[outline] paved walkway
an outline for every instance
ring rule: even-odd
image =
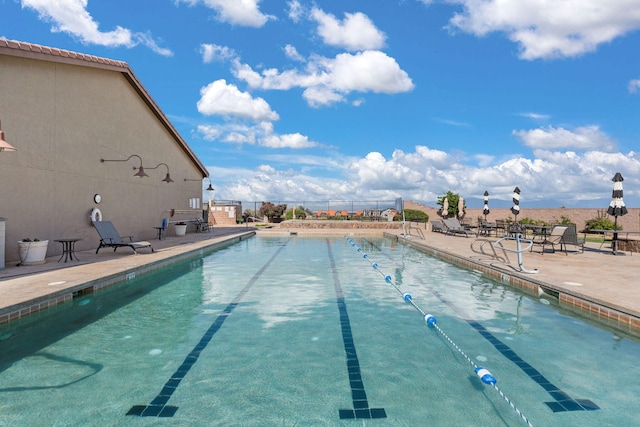
[[[584,309],[594,317],[607,317],[612,325],[640,336],[640,253],[613,256],[609,248],[599,248],[599,243],[587,243],[584,253],[569,250],[568,255],[563,252],[547,253],[525,252],[522,257],[522,266],[528,270],[538,269],[537,275],[520,272],[473,252],[471,248],[474,237],[450,236],[424,231],[424,241],[414,234],[407,241],[425,251],[466,265],[520,284],[525,283],[565,297],[559,301]],[[9,263],[0,273],[0,323],[40,310],[56,303],[52,298],[63,302],[87,288],[98,289],[102,286],[122,280],[132,273],[156,269],[178,259],[183,259],[224,244],[228,241],[246,237],[254,232],[251,228],[241,227],[216,227],[211,233],[198,233],[150,241],[156,250],[153,254],[143,249],[135,256],[127,247],[114,252],[106,247],[96,255],[95,250],[78,252],[79,261],[58,262],[58,256],[48,258],[44,265],[17,267]],[[356,230],[301,230],[295,230],[299,235],[348,234]],[[257,234],[289,234],[293,229],[258,230]],[[516,254],[510,254],[510,261],[517,266]],[[398,235],[399,231],[385,230]]]
[[[150,241],[156,252],[152,253],[147,249],[139,249],[137,256],[128,248],[119,248],[116,253],[111,249],[103,247],[97,255],[94,250],[76,252],[79,261],[58,262],[59,255],[47,258],[45,264],[30,266],[16,266],[16,263],[6,263],[6,268],[0,271],[0,324],[31,314],[71,299],[74,293],[85,292],[88,288],[94,290],[124,280],[132,274],[153,270],[182,259],[188,258],[222,245],[229,240],[236,240],[241,236],[255,233],[252,229],[244,227],[217,227],[211,232],[189,233],[183,237],[171,237]]]

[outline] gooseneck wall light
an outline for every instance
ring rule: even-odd
[[[208,182],[209,180],[209,185],[207,189],[205,190],[210,191],[215,191],[215,190],[212,186],[210,178],[207,177]],[[202,179],[189,179],[185,178],[184,180],[185,182],[190,181],[202,181]]]
[[[1,129],[1,123],[0,126],[0,151],[17,151],[15,147],[14,147],[6,141],[5,141],[4,137],[4,133]]]
[[[134,154],[123,160],[115,159],[100,159],[100,163],[107,162],[126,162],[130,160],[131,158],[136,157],[140,160],[140,166],[138,167],[133,167],[134,170],[139,170],[132,176],[137,176],[141,178],[144,177],[148,177],[148,175],[144,170],[144,168],[142,164],[142,159],[139,155],[135,154]]]
[[[165,177],[162,181],[168,183],[174,182],[175,181],[171,178],[169,168],[167,164],[163,162],[161,163],[160,163],[156,166],[151,168],[147,168],[147,170],[151,170],[156,169],[163,165],[167,168],[167,173]],[[134,169],[136,169],[135,166]]]

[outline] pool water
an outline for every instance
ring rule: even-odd
[[[271,237],[259,236],[216,251],[201,259],[185,262],[76,299],[72,303],[19,322],[0,326],[0,426],[212,425],[277,426],[390,425],[479,426],[514,426],[531,424],[537,426],[631,425],[637,422],[636,401],[640,388],[634,374],[640,358],[640,343],[572,317],[550,299],[531,297],[476,273],[461,269],[388,239],[353,237],[355,248],[345,238]],[[421,314],[384,280],[383,270],[403,292],[410,293],[415,304],[437,318],[437,325],[447,337],[425,323]],[[497,380],[496,388],[479,380],[472,363],[486,367]],[[371,268],[374,259],[380,269]]]

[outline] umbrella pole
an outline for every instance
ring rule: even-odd
[[[618,252],[618,243],[617,222],[617,214],[614,218],[614,229],[612,243],[612,254],[614,255],[618,255],[623,254]]]

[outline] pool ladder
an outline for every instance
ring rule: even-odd
[[[420,228],[410,223],[408,229],[403,221],[403,231],[400,235],[406,238],[408,238],[413,237],[411,233],[411,230],[416,230],[417,238],[418,236],[421,240],[425,240],[424,234]]]
[[[496,241],[492,241],[488,239],[475,239],[471,244],[471,251],[488,257],[492,260],[504,264],[517,271],[529,274],[535,274],[539,273],[538,269],[529,270],[523,267],[522,253],[528,251],[532,248],[533,241],[529,239],[523,239],[521,233],[516,233],[514,237],[508,236],[502,237]],[[516,253],[518,266],[512,265],[508,256],[508,252]],[[508,248],[502,244],[506,241],[516,241],[516,249]],[[526,243],[526,246],[523,248],[521,243]]]

